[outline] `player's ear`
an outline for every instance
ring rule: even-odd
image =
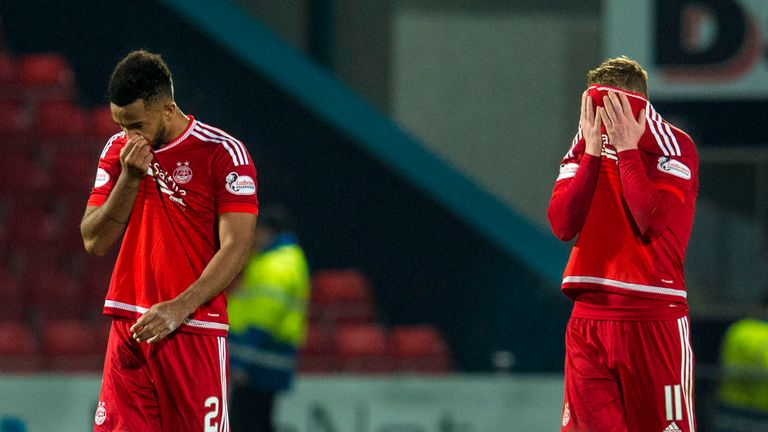
[[[165,104],[165,106],[163,112],[165,119],[169,121],[172,119],[174,114],[175,114],[177,107],[174,101],[170,101]]]

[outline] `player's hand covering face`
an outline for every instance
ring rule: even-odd
[[[645,130],[646,125],[645,108],[640,111],[636,120],[634,116],[628,99],[625,94],[618,94],[615,92],[609,92],[603,99],[603,103],[605,107],[601,114],[602,120],[606,127],[607,133],[611,142],[618,152],[631,149],[637,149],[639,141]]]
[[[588,91],[584,91],[582,95],[581,105],[580,124],[585,141],[586,149],[586,153],[595,156],[600,156],[602,148],[601,119],[603,107],[597,107],[596,111],[591,97],[588,96]]]

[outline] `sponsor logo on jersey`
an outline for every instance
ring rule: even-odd
[[[660,171],[670,174],[685,180],[691,180],[691,170],[685,164],[678,160],[672,159],[667,156],[660,157],[658,162],[657,167]]]
[[[226,190],[235,195],[254,195],[256,192],[256,182],[249,176],[243,175],[239,175],[235,172],[231,172],[226,176],[225,185]]]
[[[193,174],[192,170],[189,166],[189,161],[182,162],[177,162],[177,168],[173,171],[172,177],[176,183],[181,184],[185,184],[189,182],[192,178]]]
[[[570,414],[569,405],[566,401],[563,412],[562,425],[563,427],[567,426],[570,420]]]
[[[673,422],[666,428],[665,428],[663,432],[682,432],[682,430],[677,426],[675,422]]]
[[[102,168],[98,168],[95,180],[94,187],[97,188],[103,186],[109,182],[110,177],[108,173]]]
[[[601,156],[614,160],[617,165],[618,163],[618,158],[616,150],[611,148],[604,145],[601,150]]]
[[[105,406],[105,402],[101,401],[99,401],[97,409],[95,415],[95,424],[99,426],[103,424],[106,420],[107,415]]]

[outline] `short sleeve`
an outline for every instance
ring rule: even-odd
[[[212,170],[216,199],[216,214],[231,212],[241,212],[258,214],[257,181],[257,174],[252,160],[244,145],[235,139],[228,146],[216,146]]]
[[[125,143],[125,134],[121,132],[109,138],[100,156],[93,187],[90,194],[87,204],[89,206],[100,206],[106,201],[114,186],[120,174],[122,169],[119,158],[120,150]]]

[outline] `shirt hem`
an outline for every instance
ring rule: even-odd
[[[228,336],[228,330],[214,329],[210,329],[191,326],[186,324],[183,324],[175,330],[187,333],[200,334],[218,336],[224,337]],[[119,319],[137,319],[142,315],[134,312],[120,310],[115,308],[103,307],[103,313],[104,315]],[[224,323],[215,323],[218,324],[222,324],[227,325]]]
[[[601,277],[568,275],[564,277],[562,284],[562,290],[589,288],[590,289],[606,290],[612,292],[630,294],[636,296],[661,299],[663,300],[674,299],[679,302],[686,302],[687,297],[687,293],[684,287],[660,287],[637,282],[629,282]]]

